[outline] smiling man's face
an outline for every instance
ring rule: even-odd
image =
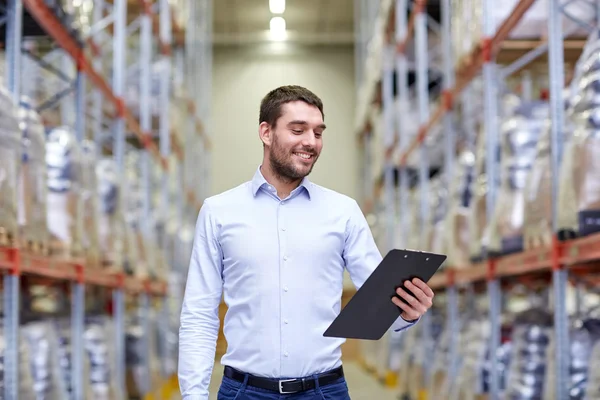
[[[269,149],[269,161],[272,169],[279,177],[292,181],[301,179],[310,174],[322,150],[322,135],[325,128],[322,115],[319,109],[302,101],[295,101],[284,104],[282,108],[282,115],[277,121],[271,136],[272,140]]]

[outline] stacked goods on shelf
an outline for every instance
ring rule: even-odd
[[[144,206],[143,202],[144,194],[143,182],[141,168],[141,164],[144,157],[140,151],[136,150],[130,150],[126,156],[125,176],[126,186],[128,190],[125,201],[124,214],[129,252],[128,259],[136,260],[135,263],[130,264],[131,270],[127,272],[141,278],[148,278],[148,263],[147,244],[143,232],[148,226],[148,221],[144,221]]]
[[[81,141],[82,157],[82,171],[81,202],[81,208],[82,216],[80,220],[82,225],[81,229],[82,235],[82,247],[85,255],[86,265],[93,267],[101,267],[101,262],[99,236],[99,217],[100,213],[99,204],[99,200],[96,192],[98,184],[97,185],[96,167],[98,160],[98,152],[95,144],[88,140]]]
[[[568,390],[569,396],[569,400],[577,400],[592,399],[596,397],[586,396],[587,389],[590,388],[588,377],[590,375],[592,362],[591,355],[593,354],[590,350],[594,348],[600,341],[600,319],[590,315],[570,321],[570,328],[569,337],[570,347],[569,386]],[[546,376],[544,390],[543,400],[557,400],[555,390],[556,386],[555,369],[555,336],[552,334],[548,348],[548,359]]]
[[[415,354],[418,348],[417,344],[420,339],[420,326],[418,325],[403,333],[401,359],[399,364],[398,381],[398,390],[401,400],[405,400],[416,399],[415,394],[415,382],[413,382],[413,371],[415,367]]]
[[[518,252],[523,250],[524,209],[525,195],[525,182],[535,160],[536,147],[544,125],[548,117],[548,103],[541,101],[521,103],[501,125],[500,138],[501,159],[500,168],[501,183],[498,190],[494,212],[489,228],[489,245],[488,250],[490,254],[506,254]]]
[[[81,211],[80,207],[81,189],[82,185],[81,166],[82,161],[81,148],[71,128],[61,126],[51,130],[47,137],[46,150],[46,166],[48,174],[47,190],[47,205],[48,209],[47,224],[51,234],[50,253],[64,257],[78,257],[82,255]]]
[[[432,399],[442,399],[450,393],[451,382],[447,379],[448,369],[450,368],[449,349],[451,336],[450,335],[450,331],[447,327],[442,332],[432,359],[431,376],[428,389],[427,388],[428,397]]]
[[[600,41],[597,30],[589,38],[577,67],[577,71],[572,90],[574,97],[571,104],[573,111],[569,116],[572,129],[572,135],[565,149],[563,169],[561,179],[561,191],[564,191],[564,203],[560,208],[563,214],[561,221],[564,225],[560,227],[564,229],[575,225],[578,236],[585,236],[600,231],[600,159],[597,155],[600,151]],[[575,221],[573,225],[573,215],[563,215],[572,211],[576,210]]]
[[[28,98],[22,96],[19,109],[19,124],[22,136],[22,160],[19,173],[19,198],[18,202],[21,245],[37,253],[47,254],[49,250],[49,234],[47,224],[47,182],[46,159],[46,138],[44,129],[39,116],[32,106]]]
[[[588,373],[586,389],[586,395],[584,400],[591,400],[595,399],[600,398],[600,341],[596,341],[592,348],[587,348],[586,351],[590,353],[588,369]]]
[[[16,245],[19,231],[18,222],[18,191],[17,178],[22,155],[21,140],[21,132],[19,128],[17,113],[17,109],[8,91],[2,86],[0,86],[0,99],[2,116],[0,124],[0,245]]]
[[[469,245],[470,241],[469,228],[469,211],[472,197],[470,189],[473,178],[474,158],[474,154],[468,150],[462,150],[459,154],[454,167],[454,174],[449,191],[449,196],[444,231],[444,248],[447,254],[447,260],[446,264],[458,268],[469,265]]]
[[[489,325],[481,315],[473,315],[465,320],[465,325],[460,336],[458,349],[461,361],[456,383],[452,386],[454,390],[449,398],[456,400],[480,400],[483,394],[482,375],[481,367],[485,358],[485,354],[489,337]],[[444,385],[451,385],[447,381]]]
[[[544,383],[548,369],[548,346],[553,330],[553,314],[544,307],[533,307],[520,313],[515,316],[512,331],[512,340],[513,353],[508,373],[508,381],[506,391],[506,398],[512,400],[541,399],[543,395]]]
[[[421,240],[423,236],[421,233],[423,227],[420,222],[421,220],[421,192],[419,186],[415,185],[412,189],[409,189],[408,201],[409,213],[410,217],[409,220],[409,233],[407,243],[407,248],[412,249],[421,249],[422,245]]]
[[[101,250],[103,267],[114,270],[127,270],[126,265],[126,257],[125,238],[122,201],[125,195],[122,193],[117,162],[112,158],[105,157],[99,160],[96,166],[96,173],[98,185],[97,192],[99,199],[100,207],[99,230],[100,246]]]
[[[116,398],[115,388],[117,387],[116,364],[116,360],[113,346],[110,345],[111,340],[114,336],[114,330],[111,318],[104,316],[91,316],[86,319],[85,325],[84,344],[85,364],[89,364],[89,381],[90,385],[89,392],[94,400],[108,400]]]
[[[446,185],[446,180],[443,172],[430,180],[430,195],[429,199],[430,203],[430,222],[425,226],[426,232],[426,241],[424,249],[425,250],[435,253],[445,253],[444,241],[445,219],[448,209],[448,193]]]
[[[524,188],[523,225],[523,248],[527,250],[542,247],[546,247],[550,246],[552,239],[552,177],[550,144],[551,138],[551,120],[549,115],[544,120],[537,145],[534,152],[533,164],[530,171],[527,175]]]

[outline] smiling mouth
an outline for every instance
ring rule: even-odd
[[[295,152],[294,155],[305,161],[310,161],[315,157],[312,154],[303,152]]]

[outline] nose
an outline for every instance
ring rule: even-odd
[[[305,136],[304,134],[303,140],[302,142],[303,146],[314,148],[316,144],[316,137],[314,133],[315,132],[309,131]]]

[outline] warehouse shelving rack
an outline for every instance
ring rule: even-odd
[[[455,102],[466,100],[464,94],[475,77],[481,74],[484,87],[484,125],[486,141],[486,174],[493,176],[498,166],[494,153],[499,139],[496,89],[503,80],[521,70],[544,53],[548,53],[549,97],[551,125],[553,231],[558,232],[557,217],[558,179],[562,153],[561,133],[565,125],[562,93],[565,83],[565,51],[581,50],[584,43],[566,38],[562,31],[563,4],[558,0],[548,0],[547,39],[531,41],[508,40],[510,34],[536,0],[519,0],[504,21],[494,30],[491,12],[496,5],[490,0],[483,0],[482,40],[454,67],[450,25],[452,9],[450,0],[441,0],[442,39],[444,66],[443,90],[434,113],[429,114],[427,108],[427,56],[425,0],[416,0],[408,19],[404,18],[407,8],[406,0],[381,0],[377,15],[361,13],[363,21],[356,26],[370,25],[374,31],[367,32],[372,38],[368,47],[364,45],[364,29],[359,36],[359,93],[356,126],[360,141],[368,151],[373,130],[368,117],[370,105],[377,102],[383,110],[393,107],[391,74],[397,73],[397,91],[400,95],[407,92],[405,46],[415,35],[416,81],[416,95],[419,106],[419,128],[417,136],[408,142],[403,136],[402,118],[404,109],[397,109],[397,126],[385,124],[384,136],[394,137],[382,151],[386,167],[377,183],[369,176],[365,184],[366,190],[363,211],[368,215],[375,212],[378,203],[383,203],[386,219],[394,221],[396,202],[400,210],[408,210],[408,184],[407,161],[410,155],[419,150],[423,156],[419,159],[420,183],[420,227],[426,226],[430,214],[427,187],[429,169],[424,142],[435,126],[442,124],[445,143],[444,169],[446,174],[446,185],[452,179],[457,133],[453,124]],[[505,281],[524,279],[534,274],[551,273],[552,279],[556,348],[556,398],[568,398],[569,335],[566,296],[569,275],[591,274],[600,259],[600,233],[562,242],[556,233],[549,247],[498,257],[486,254],[483,262],[472,265],[448,265],[431,279],[430,286],[446,295],[447,325],[450,332],[448,379],[453,382],[457,371],[458,307],[459,295],[463,288],[485,283],[489,302],[489,319],[491,327],[490,350],[492,365],[498,365],[497,350],[500,344],[500,323],[502,287]],[[400,213],[399,227],[385,225],[387,230],[400,229],[400,246],[406,246],[409,230],[405,211]],[[502,68],[496,61],[502,52],[515,47],[525,53],[511,59],[508,66]],[[498,399],[500,391],[498,370],[490,366],[491,380],[489,399]],[[486,195],[486,210],[489,221],[495,206],[496,190],[492,184]],[[385,63],[385,47],[395,46],[396,64],[394,69]],[[368,75],[361,73],[366,67],[381,63],[381,74]],[[400,168],[400,185],[396,191],[391,175],[395,167]],[[394,234],[388,231],[385,248],[395,247]],[[467,94],[466,107],[476,99]],[[598,4],[596,21],[600,21],[600,6]],[[377,93],[382,93],[380,105]],[[407,102],[399,101],[401,107]]]
[[[207,192],[208,166],[210,147],[209,127],[211,63],[212,0],[186,1],[187,27],[180,27],[168,0],[132,0],[94,1],[93,20],[87,32],[73,30],[44,0],[7,0],[2,6],[2,21],[6,29],[6,83],[14,102],[18,104],[25,84],[22,72],[23,35],[35,31],[35,35],[49,39],[56,48],[51,51],[67,59],[77,70],[66,90],[53,96],[46,105],[50,107],[62,103],[74,108],[74,128],[79,142],[85,138],[88,125],[92,127],[94,139],[98,143],[107,118],[110,123],[113,156],[119,167],[123,191],[127,191],[123,178],[126,141],[137,141],[145,151],[143,179],[146,187],[144,210],[145,217],[149,217],[151,210],[149,183],[151,157],[162,167],[161,205],[163,215],[167,216],[169,204],[176,203],[180,221],[186,208],[198,211]],[[51,280],[71,282],[72,375],[73,399],[84,399],[83,365],[84,297],[86,286],[99,286],[112,290],[112,305],[115,330],[114,345],[117,355],[116,376],[119,383],[116,392],[119,399],[126,399],[125,365],[125,295],[137,296],[145,318],[144,327],[148,329],[148,313],[152,302],[160,303],[161,320],[169,318],[168,296],[184,290],[160,279],[143,279],[87,265],[80,259],[65,259],[30,253],[16,242],[7,247],[0,247],[0,268],[4,274],[4,327],[6,338],[4,398],[18,400],[19,376],[18,344],[20,317],[20,282],[23,275],[41,276]],[[135,31],[139,33],[140,53],[135,65],[139,70],[140,99],[139,122],[125,101],[125,84],[130,66],[127,62],[128,40]],[[184,132],[173,132],[169,111],[172,76],[177,75],[185,81],[187,113]],[[153,135],[150,109],[152,66],[158,63],[162,64],[160,79],[160,109],[158,139]],[[176,388],[175,370],[162,370],[164,382],[160,393],[156,393],[156,383],[147,378],[141,390],[144,398],[168,398]],[[176,175],[180,196],[171,199],[169,190],[170,171]],[[103,72],[103,63],[112,59],[112,77]],[[184,266],[169,265],[169,273],[182,275]],[[145,342],[143,359],[147,366],[149,362],[150,344]],[[70,80],[69,73],[53,68],[59,79]],[[36,59],[44,69],[53,70],[45,58]],[[164,251],[172,250],[164,237],[160,245]],[[158,55],[152,55],[154,41],[158,42]],[[172,254],[167,254],[167,262],[171,264]],[[200,183],[196,170],[200,166]],[[24,18],[30,23],[25,27]]]

